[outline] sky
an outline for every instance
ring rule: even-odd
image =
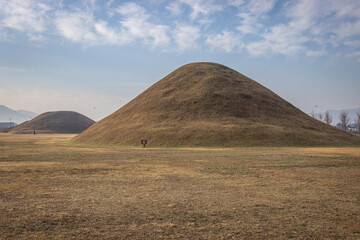
[[[305,112],[355,108],[360,106],[360,0],[221,0],[143,0],[135,1],[97,0],[0,0],[0,105],[5,105],[13,109],[24,109],[38,113],[61,110],[77,111],[95,120],[99,120],[115,111],[153,84],[182,65],[193,62],[215,62],[228,66],[260,83]]]

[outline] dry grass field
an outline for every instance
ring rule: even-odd
[[[74,135],[22,135],[0,134],[0,239],[272,239],[360,239],[360,148],[224,148],[220,149],[196,148],[130,148],[77,145],[67,142]]]

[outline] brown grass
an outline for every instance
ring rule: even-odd
[[[35,129],[37,134],[54,134],[58,133],[61,134],[77,134],[82,132],[96,122],[80,113],[69,111],[57,111],[55,112],[47,112],[40,115],[29,121],[23,123],[17,126],[0,130],[0,132],[9,133],[7,132],[18,134],[33,134]]]
[[[360,239],[360,148],[222,148],[215,149],[199,148],[137,148],[76,145],[67,142],[73,135],[22,135],[0,134],[0,239],[270,239]]]
[[[360,145],[360,138],[323,123],[307,115],[268,89],[249,78],[225,66],[213,63],[192,63],[184,66],[176,70],[156,83],[126,105],[111,115],[95,124],[76,138],[76,142],[104,144],[115,144],[129,146],[137,146],[141,139],[147,139],[150,146],[170,146],[174,147],[195,146],[229,147],[248,146],[291,146]]]

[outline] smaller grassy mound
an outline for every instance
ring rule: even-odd
[[[47,112],[40,115],[29,121],[23,123],[17,126],[11,128],[3,129],[0,132],[6,132],[18,134],[31,134],[35,132],[44,134],[44,133],[48,134],[63,133],[69,134],[73,133],[74,134],[82,132],[95,123],[93,120],[79,113],[71,111],[57,111],[55,112]]]

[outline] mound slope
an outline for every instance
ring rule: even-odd
[[[193,63],[181,67],[159,81],[146,90],[130,102],[109,116],[95,124],[74,139],[77,142],[128,145],[139,145],[141,139],[147,139],[149,146],[278,146],[311,145],[337,145],[360,144],[360,138],[339,130],[310,117],[268,89],[249,78],[225,66],[213,63]]]
[[[79,113],[70,111],[56,111],[54,112],[47,112],[40,115],[29,121],[23,123],[17,126],[7,129],[3,129],[2,132],[6,132],[22,134],[33,134],[34,130],[38,133],[75,133],[81,133],[96,122],[87,117]]]

